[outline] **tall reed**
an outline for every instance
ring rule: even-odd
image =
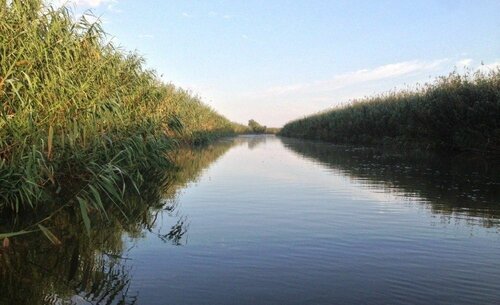
[[[105,211],[103,195],[119,206],[127,189],[139,190],[144,174],[171,167],[166,151],[178,145],[179,141],[193,142],[238,131],[244,127],[226,119],[186,91],[169,84],[162,83],[153,71],[144,68],[144,59],[137,55],[121,51],[108,41],[100,23],[91,23],[87,15],[76,20],[67,7],[55,8],[44,5],[41,0],[2,0],[0,4],[0,212],[17,214],[27,210],[38,209],[44,202],[56,200],[58,205],[71,205],[79,209],[85,225],[89,228],[88,213],[94,210]],[[70,194],[63,198],[54,194]]]
[[[338,143],[373,144],[386,143],[408,145],[415,145],[433,148],[457,150],[471,150],[500,152],[500,68],[486,73],[477,72],[472,74],[464,74],[452,73],[448,76],[439,78],[433,84],[425,84],[417,89],[389,93],[352,102],[347,106],[323,112],[287,123],[279,133],[284,136],[323,140]]]

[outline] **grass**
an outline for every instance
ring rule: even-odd
[[[76,21],[67,7],[53,8],[44,4],[41,0],[16,0],[0,2],[0,212],[16,215],[28,211],[35,211],[49,201],[57,201],[56,206],[77,206],[88,231],[90,226],[88,214],[96,210],[105,214],[104,197],[120,210],[126,191],[139,191],[144,180],[144,175],[167,169],[173,165],[165,153],[184,143],[190,144],[204,142],[212,138],[245,130],[244,126],[231,122],[201,102],[199,98],[171,84],[163,84],[154,72],[144,68],[144,60],[136,54],[124,52],[108,41],[100,23],[91,23],[85,15]],[[36,226],[30,229],[46,232],[43,227]],[[11,236],[5,233],[0,237]]]
[[[487,73],[461,74],[455,73],[439,78],[433,84],[426,84],[415,89],[388,93],[351,102],[346,106],[326,111],[287,123],[279,133],[284,136],[320,140],[337,143],[358,144],[390,144],[415,146],[451,150],[471,150],[485,152],[500,152],[500,69]]]

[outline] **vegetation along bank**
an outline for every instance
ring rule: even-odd
[[[16,215],[29,211],[38,211],[51,202],[52,209],[70,206],[77,210],[84,224],[89,227],[88,214],[94,211],[105,211],[106,201],[119,207],[126,191],[139,191],[144,180],[145,172],[149,176],[175,166],[168,156],[168,152],[182,144],[205,142],[211,138],[246,131],[247,127],[231,122],[185,90],[161,82],[154,72],[144,68],[143,58],[135,54],[125,53],[108,41],[100,23],[91,23],[86,16],[76,19],[66,7],[51,8],[39,0],[0,1],[0,213]],[[46,232],[43,225],[29,228]],[[0,237],[13,236],[1,233]]]
[[[415,89],[388,93],[381,95],[353,101],[345,106],[322,112],[287,123],[280,132],[282,136],[321,140],[342,144],[386,144],[462,151],[467,150],[500,153],[500,69],[487,73],[461,74],[455,73],[439,78],[433,84],[426,84]]]

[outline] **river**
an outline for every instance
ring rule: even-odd
[[[148,208],[134,213],[138,217],[121,222],[112,220],[91,226],[94,234],[89,238],[69,224],[63,226],[68,238],[56,249],[41,236],[34,246],[27,245],[25,250],[9,257],[10,271],[1,273],[2,300],[11,300],[15,304],[165,304],[500,304],[500,167],[497,159],[470,155],[452,156],[413,151],[408,152],[344,146],[263,135],[224,139],[204,149],[182,152],[177,156],[181,169],[162,189]]]

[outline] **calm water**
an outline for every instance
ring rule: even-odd
[[[29,274],[26,284],[10,277],[15,286],[3,284],[11,299],[22,300],[21,290],[28,291],[48,303],[63,304],[198,304],[500,304],[500,172],[498,162],[474,156],[450,157],[419,153],[383,152],[372,149],[353,148],[267,136],[245,136],[222,141],[203,151],[189,152],[192,156],[185,163],[186,170],[161,195],[162,200],[129,227],[103,225],[101,237],[96,226],[96,237],[89,243],[96,246],[88,253],[82,250],[80,237],[73,237],[59,250],[31,250],[19,256],[20,273]]]

